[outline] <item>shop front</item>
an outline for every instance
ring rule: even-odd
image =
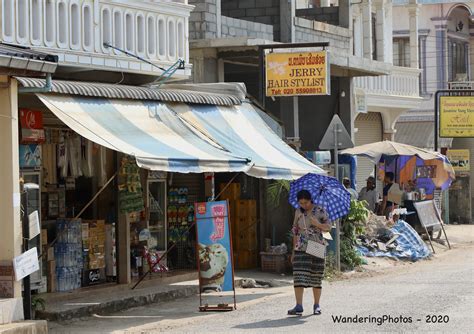
[[[235,209],[233,228],[240,233],[240,257],[255,257],[250,260],[241,260],[241,267],[256,266],[258,243],[258,178],[275,179],[293,179],[310,172],[322,172],[281,141],[259,115],[256,107],[235,94],[206,93],[188,89],[169,89],[155,90],[139,87],[60,81],[53,81],[52,93],[20,94],[19,109],[36,122],[21,123],[20,170],[23,182],[39,183],[41,190],[29,197],[28,212],[39,211],[42,233],[31,241],[40,249],[42,266],[33,288],[39,291],[61,292],[106,282],[130,283],[142,276],[152,268],[153,275],[161,275],[196,269],[194,218],[194,203],[220,197],[231,201],[231,210]],[[41,87],[45,81],[38,79],[17,78],[24,87]],[[227,189],[235,189],[239,183],[239,191],[231,195]]]

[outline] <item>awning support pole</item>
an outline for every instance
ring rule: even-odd
[[[173,245],[166,250],[157,260],[155,264],[153,264],[145,274],[139,278],[139,279],[136,283],[130,290],[134,290],[148,275],[152,273],[153,269],[165,258],[170,251],[176,247],[177,243],[173,243]],[[187,233],[193,228],[196,223],[197,222],[193,222],[188,228],[187,230],[183,232],[180,236],[180,238]]]
[[[340,132],[337,122],[334,126],[334,164],[335,176],[338,181],[340,180],[339,176],[338,155],[338,145],[339,147],[338,138],[338,132]],[[339,272],[341,268],[340,263],[340,231],[341,233],[340,224],[340,219],[337,219],[336,222],[336,241],[335,239],[336,245],[336,268]]]
[[[95,195],[86,205],[73,219],[78,219],[83,213],[95,200],[107,187],[117,175],[118,173],[117,171],[106,183],[102,188],[98,190],[98,191]],[[46,249],[50,248],[51,247],[56,243],[57,239],[56,237],[52,242],[47,245]],[[45,253],[45,252],[42,252],[38,257],[40,260]]]
[[[118,173],[117,171],[106,183],[102,188],[98,190],[98,191],[94,196],[85,206],[74,218],[74,219],[78,219],[83,213],[97,198],[107,187],[113,180],[117,175]]]
[[[235,179],[240,173],[241,172],[239,172],[235,174],[232,178],[226,185],[218,194],[214,199],[213,197],[211,201],[214,201],[218,199],[225,191]]]

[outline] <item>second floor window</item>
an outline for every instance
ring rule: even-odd
[[[372,14],[372,58],[373,60],[377,60],[377,36],[376,31],[377,33],[376,24],[376,19],[375,14]]]
[[[394,38],[393,41],[393,64],[396,66],[406,67],[410,67],[410,55],[409,38]]]
[[[468,58],[467,55],[467,46],[465,42],[460,42],[451,40],[449,44],[450,45],[449,54],[450,57],[449,62],[450,66],[449,71],[450,76],[449,77],[449,81],[464,81],[468,80],[467,65]]]

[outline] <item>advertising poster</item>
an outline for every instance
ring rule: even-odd
[[[45,140],[45,133],[43,127],[42,111],[37,111],[26,109],[20,109],[21,140],[22,143],[43,143]]]
[[[474,96],[443,96],[438,99],[440,99],[439,107],[440,123],[439,125],[440,129],[440,137],[446,137],[451,138],[458,137],[462,138],[474,137]]]
[[[21,168],[41,167],[41,145],[31,144],[29,145],[19,145],[19,164]]]
[[[467,149],[461,149],[453,150],[449,149],[447,153],[447,156],[451,163],[455,172],[466,172],[470,171],[470,151]]]
[[[327,51],[318,51],[314,52],[294,53],[270,53],[266,55],[266,96],[294,96],[317,95],[330,95],[329,64]]]
[[[198,249],[201,290],[211,289],[219,291],[234,291],[233,269],[231,239],[229,226],[228,209],[227,201],[219,201],[215,202],[195,203]]]

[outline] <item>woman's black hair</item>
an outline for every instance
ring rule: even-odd
[[[394,181],[395,176],[393,172],[388,172],[385,174],[387,178],[389,178],[390,181]]]
[[[304,190],[300,190],[297,194],[297,199],[298,201],[302,199],[303,199],[307,200],[312,201],[312,197],[310,192],[308,190],[302,189]]]

